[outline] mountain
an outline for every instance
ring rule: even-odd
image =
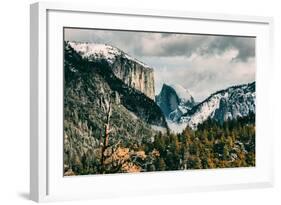
[[[163,84],[162,88],[160,92],[156,97],[156,102],[161,109],[168,121],[169,120],[174,121],[178,121],[182,115],[183,115],[193,108],[192,107],[196,104],[195,103],[193,98],[191,95],[186,89],[179,85],[171,85]]]
[[[103,59],[109,64],[111,69],[117,78],[121,79],[127,85],[136,89],[140,91],[153,100],[155,99],[154,74],[153,69],[147,65],[136,59],[119,49],[110,45],[105,44],[89,43],[68,42],[69,46],[71,46],[77,53],[81,55],[82,58],[87,60],[91,62],[95,62],[99,60]]]
[[[205,121],[210,118],[221,123],[225,121],[230,120],[236,119],[239,117],[245,117],[251,114],[251,113],[255,113],[256,95],[255,90],[255,82],[252,83],[234,86],[228,88],[217,92],[212,94],[206,99],[202,102],[195,106],[181,117],[178,122],[181,124],[185,124],[193,129],[197,127],[197,126]]]
[[[77,173],[85,164],[83,160],[94,164],[96,160],[95,156],[99,156],[101,140],[104,133],[109,132],[109,145],[122,143],[122,146],[132,146],[147,142],[151,143],[155,135],[160,131],[167,132],[167,124],[164,116],[161,110],[153,100],[139,90],[130,86],[121,79],[117,77],[113,70],[113,65],[103,58],[90,60],[84,57],[73,48],[70,43],[65,42],[64,47],[64,162],[66,171],[70,167],[75,167]],[[107,120],[107,113],[106,108],[110,107],[110,111],[109,130],[105,131],[105,127]]]

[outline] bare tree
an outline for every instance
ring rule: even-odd
[[[112,111],[112,101],[113,97],[109,95],[105,95],[100,98],[100,107],[104,114],[103,121],[103,129],[100,130],[100,142],[101,150],[100,169],[100,173],[104,174],[108,172],[113,173],[122,171],[127,172],[133,172],[140,171],[141,167],[138,165],[137,158],[142,158],[142,159],[146,158],[145,153],[131,151],[129,148],[124,148],[120,146],[121,140],[117,142],[109,144],[109,140],[110,134],[112,130],[110,123]],[[115,103],[118,103],[118,100],[115,92]]]
[[[105,115],[104,130],[104,136],[103,136],[101,131],[100,134],[101,132],[100,136],[101,154],[101,158],[100,162],[101,166],[101,173],[104,173],[105,169],[104,169],[105,151],[108,148],[109,144],[109,135],[112,130],[110,128],[110,119],[112,112],[112,108],[111,97],[108,95],[106,98],[102,97],[100,99],[100,106],[103,111],[104,111]]]

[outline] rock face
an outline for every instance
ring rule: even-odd
[[[131,146],[145,142],[153,143],[154,137],[160,130],[164,132],[168,131],[166,120],[161,110],[154,101],[142,92],[128,85],[113,72],[113,64],[109,62],[111,60],[101,59],[94,60],[93,58],[89,62],[88,58],[84,58],[71,47],[70,44],[65,43],[64,52],[64,155],[65,175],[72,175],[73,173],[70,168],[75,168],[76,172],[82,168],[86,161],[93,165],[98,164],[98,156],[100,156],[101,146],[101,139],[105,132],[105,124],[107,121],[107,111],[103,108],[110,106],[111,114],[109,123],[110,127],[110,134],[109,143],[110,145],[121,143],[125,146]],[[90,169],[97,169],[96,165]],[[93,173],[97,173],[97,170],[92,170]]]
[[[126,84],[142,92],[143,93],[148,97],[154,100],[155,98],[154,78],[154,74],[153,69],[152,69],[141,64],[134,60],[130,59],[123,55],[121,55],[116,57],[116,61],[113,64],[113,70],[114,74]]]
[[[188,126],[192,128],[196,128],[198,124],[202,123],[209,118],[213,119],[221,123],[228,120],[236,119],[239,117],[244,117],[250,115],[251,113],[255,114],[255,101],[256,97],[255,88],[255,82],[252,83],[234,86],[228,88],[217,92],[212,94],[212,95],[202,102],[195,106],[191,110],[181,117],[180,123],[184,123]]]
[[[179,85],[171,85],[163,84],[161,91],[156,97],[156,102],[161,109],[167,119],[172,121],[176,121],[184,114],[192,108],[195,104],[193,97],[190,94],[186,89]]]
[[[198,125],[209,119],[222,123],[226,121],[248,116],[255,113],[255,101],[256,97],[255,88],[255,82],[252,83],[233,86],[216,92],[212,94],[206,99],[200,103],[196,104],[193,98],[186,89],[178,85],[168,85],[164,84],[160,93],[156,98],[156,102],[161,109],[165,116],[169,127],[174,133],[181,133],[187,126],[193,129],[196,129]]]
[[[83,59],[86,59],[90,61],[97,61],[103,59],[107,61],[111,66],[113,73],[126,84],[131,87],[135,88],[143,93],[148,97],[153,100],[155,99],[154,74],[154,72],[152,68],[146,65],[140,61],[130,56],[124,52],[117,48],[109,45],[103,44],[90,43],[86,43],[68,42],[68,43],[75,51],[81,55]]]

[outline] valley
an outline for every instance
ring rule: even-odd
[[[164,83],[159,94],[155,94],[155,80],[153,68],[115,47],[105,44],[69,42],[65,40],[64,45],[64,176],[92,174],[97,174],[175,170],[255,166],[255,82],[227,87],[212,94],[201,102],[197,102],[187,89],[179,84],[168,84]]]

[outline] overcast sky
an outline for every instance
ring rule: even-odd
[[[192,94],[196,101],[200,101],[205,99],[212,93],[218,90],[226,88],[232,85],[247,83],[255,81],[255,38],[247,37],[219,36],[205,35],[158,33],[102,30],[86,29],[65,29],[65,40],[71,41],[84,42],[104,43],[112,45],[120,49],[150,66],[154,69],[156,95],[160,92],[163,83],[170,84],[180,84]]]

